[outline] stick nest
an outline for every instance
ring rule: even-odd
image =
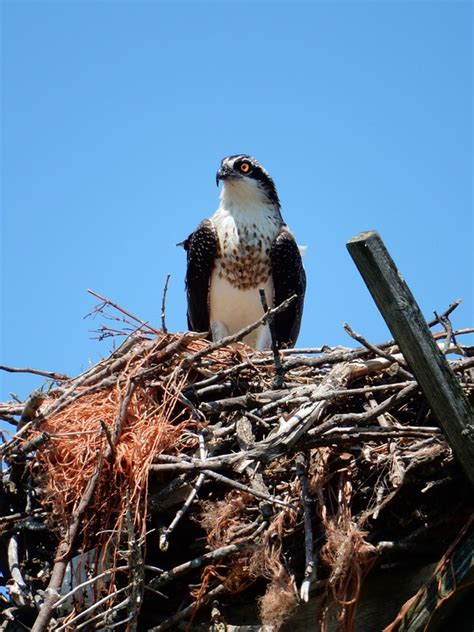
[[[437,561],[466,523],[471,512],[470,493],[448,445],[394,342],[374,348],[325,348],[282,352],[277,377],[273,354],[257,353],[239,342],[222,348],[193,334],[172,334],[143,326],[134,332],[107,358],[74,379],[56,375],[40,393],[35,392],[25,403],[9,402],[0,406],[1,417],[17,427],[15,435],[0,447],[5,464],[1,497],[0,568],[8,591],[1,607],[10,624],[32,626],[44,601],[53,599],[46,625],[55,630],[131,629],[152,630],[209,629],[209,624],[238,617],[243,604],[255,604],[254,619],[278,631],[312,590],[325,593],[318,630],[332,617],[342,629],[353,629],[355,608],[365,575],[375,566]],[[450,355],[450,363],[471,402],[473,397],[472,350],[459,344],[450,329],[435,334]],[[62,563],[66,571],[55,575]]]

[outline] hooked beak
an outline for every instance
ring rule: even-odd
[[[216,185],[218,186],[220,180],[224,180],[228,178],[233,176],[235,177],[236,175],[231,167],[227,165],[222,165],[217,172],[216,177]]]

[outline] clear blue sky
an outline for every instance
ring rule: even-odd
[[[171,330],[185,330],[184,252],[175,245],[218,206],[215,172],[223,155],[243,152],[255,155],[275,178],[285,218],[306,250],[308,291],[299,345],[352,344],[341,328],[344,320],[375,342],[389,335],[345,247],[345,241],[361,230],[378,229],[428,318],[458,297],[464,300],[454,317],[454,325],[467,326],[473,322],[472,115],[472,3],[452,2],[193,2],[2,2],[2,364],[43,368],[76,374],[108,352],[111,344],[92,340],[89,330],[100,323],[82,319],[96,303],[85,291],[89,286],[158,326],[163,282],[171,272],[166,319]],[[1,400],[11,391],[25,397],[42,379],[2,374]]]

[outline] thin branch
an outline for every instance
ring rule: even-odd
[[[198,606],[198,601],[193,601],[190,605],[180,611],[175,615],[167,619],[157,626],[150,628],[149,632],[163,632],[166,630],[176,630],[176,624],[192,614]],[[224,585],[220,584],[207,593],[203,598],[199,600],[199,605],[205,604],[219,594],[224,591]]]
[[[446,332],[446,337],[444,345],[444,351],[445,355],[448,353],[452,342],[455,342],[452,325],[448,317],[440,316],[439,321],[443,326]]]
[[[136,388],[136,382],[131,380],[130,380],[127,385],[125,393],[121,402],[118,414],[115,421],[111,435],[107,437],[109,445],[106,454],[106,459],[114,459],[114,446],[118,439],[122,431],[122,429],[127,417],[130,401]]]
[[[169,281],[171,276],[168,272],[165,282],[163,290],[161,308],[161,319],[162,329],[163,333],[167,333],[166,320],[166,299],[168,288]]]
[[[296,471],[300,481],[301,493],[301,499],[303,510],[304,529],[305,539],[305,567],[304,578],[300,590],[300,597],[303,602],[307,603],[309,600],[309,588],[315,574],[314,564],[313,543],[313,534],[311,518],[311,502],[309,494],[309,489],[307,475],[307,465],[304,453],[299,453],[296,458]]]
[[[220,482],[239,490],[247,492],[257,497],[274,504],[289,508],[296,508],[290,503],[288,503],[279,499],[274,496],[264,493],[244,484],[237,482],[232,479],[217,473],[211,470],[206,470],[203,472],[208,476]]]
[[[32,602],[32,596],[24,579],[20,567],[18,547],[18,539],[16,535],[14,535],[9,539],[7,551],[9,570],[15,586],[17,595],[15,596],[22,602],[21,606]],[[10,591],[12,591],[12,587],[10,587]]]
[[[348,323],[344,323],[343,326],[344,330],[354,339],[365,347],[379,356],[388,360],[394,364],[398,364],[398,373],[406,379],[413,379],[413,375],[408,371],[406,369],[406,363],[396,358],[379,347],[376,346],[369,342],[363,337],[351,328]]]
[[[261,318],[232,335],[226,337],[219,341],[212,343],[199,351],[186,357],[183,366],[189,366],[195,363],[199,360],[217,350],[239,341],[263,324],[267,323],[270,318],[284,310],[297,298],[296,294],[290,297],[277,306],[264,313]]]
[[[57,372],[25,367],[26,368],[16,368],[3,365],[0,365],[0,369],[6,372],[15,373],[27,373],[36,375],[44,377],[51,379],[55,381],[66,381],[72,379],[65,374]]]
[[[203,389],[208,387],[231,376],[237,375],[242,371],[246,369],[252,368],[254,374],[256,370],[250,362],[246,361],[226,369],[221,370],[217,373],[213,372],[210,376],[198,382],[195,382],[185,387],[185,393],[191,391],[197,397],[203,396]]]
[[[128,615],[127,620],[138,622],[137,621],[143,599],[145,576],[144,562],[140,538],[136,538],[131,506],[127,491],[125,521],[128,543],[128,549],[126,554],[128,559],[128,565],[129,593],[126,601]],[[107,612],[106,623],[108,623],[110,612]],[[136,625],[131,628],[130,632],[136,631]]]
[[[97,622],[94,629],[105,629],[108,631],[120,626],[122,626],[130,620],[130,616],[116,623],[109,623],[111,615],[123,609],[129,605],[130,599],[131,598],[127,597],[126,598],[111,608],[107,608],[107,612],[99,612],[98,614],[78,625],[74,628],[78,632],[86,627],[90,628],[91,623]],[[105,625],[107,627],[101,627]]]
[[[311,384],[287,390],[275,391],[271,390],[239,396],[201,403],[199,407],[204,412],[216,413],[225,411],[245,409],[247,411],[249,407],[263,406],[260,410],[256,411],[260,415],[266,414],[271,410],[295,399],[301,397],[307,397],[312,401],[336,400],[340,398],[346,398],[370,392],[387,392],[391,390],[398,390],[416,382],[410,381],[362,387],[352,389],[348,388],[319,392],[319,384]]]
[[[51,436],[48,432],[42,432],[36,437],[28,442],[20,443],[14,452],[19,455],[25,455],[37,449],[46,443],[50,440]]]
[[[56,628],[55,627],[55,632],[61,632],[69,627],[74,623],[78,621],[86,615],[95,610],[100,606],[106,603],[118,595],[126,591],[130,587],[125,586],[106,596],[98,600],[77,615],[66,623]],[[33,632],[34,628],[33,626],[32,631]]]
[[[448,318],[451,313],[462,303],[461,299],[457,299],[452,303],[448,307],[443,313],[439,315],[434,311],[435,318],[427,323],[430,328],[437,324],[442,323],[442,318]]]
[[[81,630],[88,626],[93,622],[97,621],[94,629],[104,629],[108,632],[118,627],[122,627],[122,631],[124,625],[132,620],[133,616],[132,614],[128,615],[126,618],[114,623],[109,623],[110,615],[128,606],[130,601],[130,597],[126,597],[123,601],[112,607],[107,609],[106,613],[100,613],[88,620],[77,626],[77,631]],[[106,626],[105,628],[101,626]]]
[[[426,437],[442,440],[443,436],[441,430],[436,427],[423,427],[407,426],[399,428],[394,427],[388,428],[383,428],[376,426],[362,427],[364,428],[349,426],[351,427],[335,427],[329,428],[321,434],[316,434],[317,428],[309,432],[304,446],[313,447],[324,445],[344,445],[348,443],[353,445],[359,442],[378,441],[384,444],[387,440],[394,439],[421,438]]]
[[[271,345],[275,367],[275,377],[273,383],[273,388],[278,389],[282,387],[284,380],[284,372],[277,343],[274,321],[273,315],[268,321],[268,325],[271,337]],[[269,309],[264,289],[260,289],[259,292],[264,313],[268,313]]]
[[[109,305],[129,318],[140,324],[141,327],[146,328],[156,334],[160,336],[161,332],[149,325],[149,324],[133,314],[116,303],[107,298],[102,296],[96,292],[91,289],[87,289],[88,293],[102,301],[105,305]]]
[[[72,597],[76,593],[86,587],[92,584],[103,578],[122,570],[127,570],[128,566],[120,566],[115,568],[109,569],[77,585],[68,592],[62,596],[55,604],[55,608],[57,608]]]
[[[161,463],[153,463],[150,467],[150,471],[156,472],[165,471],[187,471],[204,470],[212,467],[212,469],[221,469],[229,466],[235,459],[235,453],[218,457],[213,457],[203,460],[195,458],[188,458],[184,455],[180,456],[166,455],[165,454],[157,455],[156,460],[163,462]]]
[[[410,397],[419,389],[418,384],[412,383],[397,393],[391,396],[375,407],[363,413],[348,413],[336,414],[324,423],[313,429],[308,433],[311,437],[324,434],[327,430],[343,423],[348,423],[352,422],[362,425],[376,418],[381,414],[406,401]]]
[[[186,513],[197,495],[206,477],[205,473],[200,473],[190,493],[183,504],[178,511],[170,525],[168,527],[161,530],[159,541],[159,547],[161,551],[167,551],[169,544],[169,537],[179,522]],[[204,441],[204,436],[201,432],[200,439],[200,454],[201,460],[205,460],[207,456],[207,452]]]
[[[249,540],[237,544],[233,544],[221,547],[210,552],[179,565],[167,571],[163,571],[159,576],[154,578],[149,582],[149,586],[155,590],[161,588],[178,577],[202,566],[208,562],[215,562],[240,551],[249,544]]]

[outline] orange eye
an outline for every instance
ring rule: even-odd
[[[240,168],[241,172],[246,173],[248,173],[250,169],[250,165],[247,163],[245,162],[241,164]]]

